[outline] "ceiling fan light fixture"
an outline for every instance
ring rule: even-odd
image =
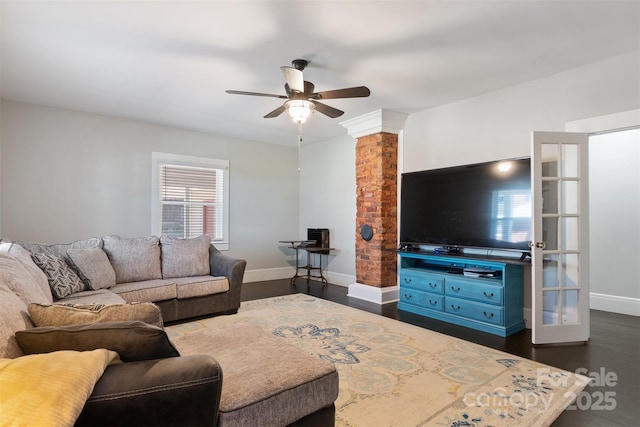
[[[284,104],[288,115],[291,117],[294,123],[301,124],[305,122],[313,113],[315,107],[313,103],[307,100],[289,100]]]

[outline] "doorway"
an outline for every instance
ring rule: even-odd
[[[620,113],[567,123],[566,130],[570,132],[590,132],[589,145],[589,165],[590,265],[590,308],[594,309],[630,315],[640,316],[640,222],[640,110],[633,110]]]
[[[633,314],[633,300],[640,302],[640,128],[591,135],[589,139],[590,173],[589,207],[590,213],[590,237],[591,241],[590,258],[591,308],[596,309]]]

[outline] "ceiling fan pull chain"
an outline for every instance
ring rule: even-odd
[[[302,123],[298,123],[298,169],[297,169],[299,174],[301,170],[300,161],[301,146],[302,140]]]

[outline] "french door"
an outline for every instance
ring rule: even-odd
[[[532,291],[532,344],[588,341],[590,332],[589,321],[588,212],[588,133],[532,132],[533,240],[530,244],[532,256]]]

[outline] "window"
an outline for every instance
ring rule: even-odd
[[[205,234],[211,237],[212,241],[218,249],[228,249],[229,240],[228,236],[229,162],[225,160],[212,159],[153,152],[152,160],[152,235],[165,235],[180,238],[190,238]]]

